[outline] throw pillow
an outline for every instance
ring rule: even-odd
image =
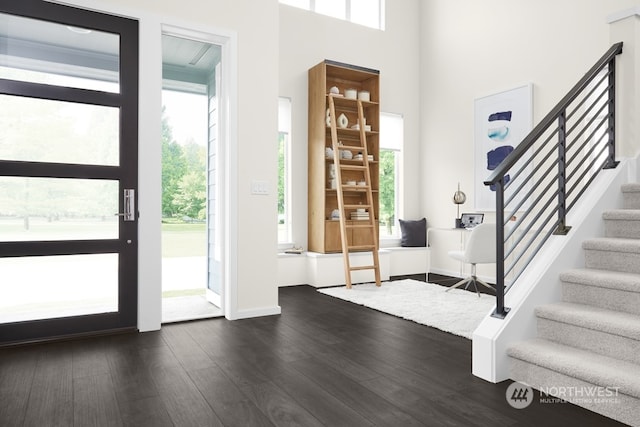
[[[419,220],[405,220],[399,219],[401,231],[401,247],[426,247],[426,219],[423,218]]]

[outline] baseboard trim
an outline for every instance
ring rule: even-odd
[[[281,315],[281,306],[275,306],[273,307],[267,307],[252,309],[238,310],[233,313],[229,313],[227,316],[227,320],[238,320],[259,317],[275,315]]]

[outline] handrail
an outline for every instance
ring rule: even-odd
[[[503,319],[510,309],[503,305],[505,295],[552,234],[566,235],[571,227],[566,224],[566,216],[601,169],[615,168],[617,164],[615,157],[615,59],[622,51],[623,42],[611,46],[607,51],[498,166],[483,184],[496,189],[496,311],[491,315]]]
[[[613,58],[622,52],[623,42],[618,42],[612,46],[562,99],[541,121],[505,159],[500,164],[487,179],[484,184],[488,186],[495,184],[499,178],[505,175],[508,170],[512,168],[517,161],[529,150],[534,143],[558,116],[561,111],[563,111],[600,72],[603,68],[609,64]]]

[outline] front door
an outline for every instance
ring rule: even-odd
[[[38,340],[64,336],[135,328],[137,323],[137,217],[138,55],[138,21],[36,0],[21,0],[0,6],[0,344]]]

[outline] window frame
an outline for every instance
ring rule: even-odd
[[[400,141],[395,147],[384,143],[384,138],[383,129],[381,129],[380,140],[380,152],[385,151],[392,151],[395,153],[394,160],[395,164],[394,169],[395,174],[394,179],[394,234],[390,235],[384,235],[379,232],[379,239],[382,246],[392,246],[400,241],[401,236],[398,219],[402,217],[403,211],[403,207],[401,204],[401,191],[403,190],[402,179],[402,155],[404,147],[404,131],[400,136]],[[404,129],[404,117],[402,114],[387,112],[380,112],[381,122],[383,121],[383,116],[394,117],[401,121],[401,128]]]

